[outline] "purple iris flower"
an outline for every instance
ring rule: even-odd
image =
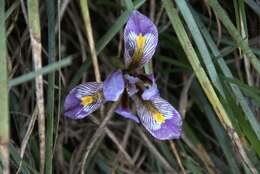
[[[182,118],[176,109],[168,102],[164,99],[160,97],[155,78],[153,74],[148,75],[140,74],[140,70],[152,57],[155,52],[158,40],[158,32],[156,27],[151,20],[137,11],[133,11],[126,25],[124,32],[124,41],[125,45],[124,56],[125,69],[112,72],[105,80],[104,83],[89,82],[85,84],[82,84],[73,88],[65,99],[64,110],[64,115],[73,119],[80,119],[86,117],[99,108],[103,104],[108,101],[121,101],[115,112],[121,116],[132,120],[143,125],[154,138],[161,140],[179,139],[182,131]],[[136,115],[132,112],[132,108],[136,108]]]

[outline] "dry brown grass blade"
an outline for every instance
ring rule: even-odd
[[[138,131],[142,138],[145,142],[145,144],[156,157],[156,159],[158,159],[160,161],[167,171],[168,172],[172,173],[173,174],[178,172],[174,169],[172,167],[168,162],[160,153],[152,143],[143,132],[142,129],[139,128]]]
[[[36,70],[42,68],[41,55],[42,48],[41,41],[41,34],[39,16],[39,5],[38,0],[28,0],[27,3],[28,10],[29,26],[30,35],[32,50],[32,55],[34,63],[34,69]],[[40,173],[42,174],[44,173],[45,155],[45,124],[45,113],[44,100],[43,83],[43,79],[42,75],[40,75],[35,79],[36,91],[36,98],[38,110],[39,111],[38,116],[39,140],[40,138]]]
[[[183,174],[186,174],[186,172],[181,161],[181,159],[179,155],[174,142],[170,141],[170,145],[173,152],[177,160],[177,162],[179,165]]]
[[[80,4],[83,17],[85,26],[86,34],[87,32],[87,37],[90,49],[91,56],[94,69],[96,80],[97,82],[101,82],[101,78],[100,73],[98,61],[96,52],[92,29],[90,16],[89,14],[88,1],[86,0],[80,0]]]
[[[111,118],[112,117],[115,110],[118,105],[120,100],[116,101],[118,102],[113,103],[110,109],[104,119],[100,124],[100,125],[93,136],[92,137],[89,142],[90,142],[86,149],[86,152],[84,153],[82,162],[81,167],[81,174],[84,174],[84,169],[86,161],[90,153],[99,137],[104,133],[105,129],[105,127],[108,122]]]
[[[134,162],[130,156],[126,151],[125,149],[120,143],[117,139],[115,135],[114,135],[112,131],[105,127],[105,131],[106,133],[109,137],[116,145],[120,151],[124,156],[129,163],[130,165],[134,166]]]
[[[1,160],[2,162],[3,168],[2,172],[3,170],[3,174],[9,174],[9,153],[8,146],[3,144],[0,145],[0,150],[1,154],[0,154],[3,160]]]
[[[22,165],[24,155],[28,141],[33,130],[35,123],[35,122],[37,118],[38,113],[38,109],[37,107],[35,108],[30,121],[28,128],[22,142],[21,147],[20,158],[21,158],[19,166],[17,171],[16,174],[20,173],[20,172]]]
[[[120,152],[124,155],[126,160],[128,161],[130,165],[134,166],[134,161],[130,156],[125,149],[126,144],[126,140],[124,136],[124,138],[123,143],[120,143],[115,135],[109,128],[105,127],[104,130],[105,128],[105,132],[110,139],[114,142],[117,147],[118,147],[119,151]],[[99,125],[100,123],[100,122],[97,118],[93,117],[92,118],[92,119],[95,123]],[[127,137],[129,137],[130,132],[129,132]]]
[[[213,162],[212,162],[205,149],[201,144],[194,145],[185,134],[183,134],[182,139],[189,147],[201,160],[204,164],[207,169],[208,173],[213,174],[218,173],[215,167]]]
[[[187,111],[188,103],[188,93],[194,78],[194,77],[193,73],[189,78],[182,90],[181,93],[179,105],[179,111],[181,115],[183,118],[184,120]]]

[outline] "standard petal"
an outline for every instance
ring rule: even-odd
[[[155,51],[158,41],[158,32],[156,27],[150,19],[139,12],[138,11],[134,11],[130,17],[126,25],[124,32],[124,37],[125,47],[124,58],[126,67],[130,69],[140,68],[151,59]]]
[[[107,102],[108,101],[117,101],[122,93],[123,93],[125,86],[125,81],[124,83],[123,75],[121,70],[117,70],[108,76],[104,82],[103,90],[104,96]]]
[[[158,96],[153,99],[154,100],[148,101],[144,101],[139,97],[135,96],[134,100],[139,118],[144,127],[156,138],[160,140],[165,140],[176,139],[180,138],[181,135],[182,119],[179,113],[175,110],[173,106],[171,105],[165,100]]]
[[[104,100],[102,92],[102,83],[91,82],[87,82],[89,83],[79,85],[72,89],[67,96],[64,103],[64,115],[70,118],[75,119],[80,119],[86,117],[100,107]]]
[[[121,116],[123,116],[125,118],[130,119],[138,123],[140,123],[140,122],[137,116],[133,114],[129,108],[127,107],[125,108],[121,105],[120,105],[116,108],[115,112]]]

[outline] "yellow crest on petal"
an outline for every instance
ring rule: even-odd
[[[94,95],[85,96],[81,98],[81,104],[85,106],[87,106],[91,104],[96,103],[99,99],[100,101],[102,97],[102,93],[99,91],[93,94]]]
[[[161,124],[165,122],[165,116],[162,115],[164,114],[162,114],[157,110],[159,109],[157,109],[150,103],[146,103],[147,109],[151,112],[154,119],[157,124]]]
[[[135,49],[133,57],[133,61],[137,63],[138,62],[139,62],[142,57],[144,50],[146,39],[145,35],[144,37],[140,32],[139,35],[136,37],[135,42]]]
[[[82,97],[81,100],[81,104],[85,106],[92,104],[94,100],[94,97],[92,96],[84,96],[86,97]]]

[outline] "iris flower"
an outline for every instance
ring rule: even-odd
[[[151,135],[157,139],[162,140],[178,139],[181,135],[182,119],[178,111],[167,101],[160,96],[157,86],[155,78],[153,74],[148,75],[139,73],[145,64],[150,61],[154,54],[158,41],[158,32],[156,27],[151,20],[137,11],[133,11],[124,29],[124,42],[125,46],[124,55],[124,60],[125,68],[122,70],[117,70],[113,72],[107,77],[103,83],[91,82],[79,85],[72,89],[65,100],[64,109],[64,115],[73,119],[81,119],[86,117],[99,108],[103,104],[108,101],[114,102],[120,100],[120,103],[115,112],[123,117],[133,120],[137,123],[141,123]],[[134,106],[136,114],[131,111]]]

